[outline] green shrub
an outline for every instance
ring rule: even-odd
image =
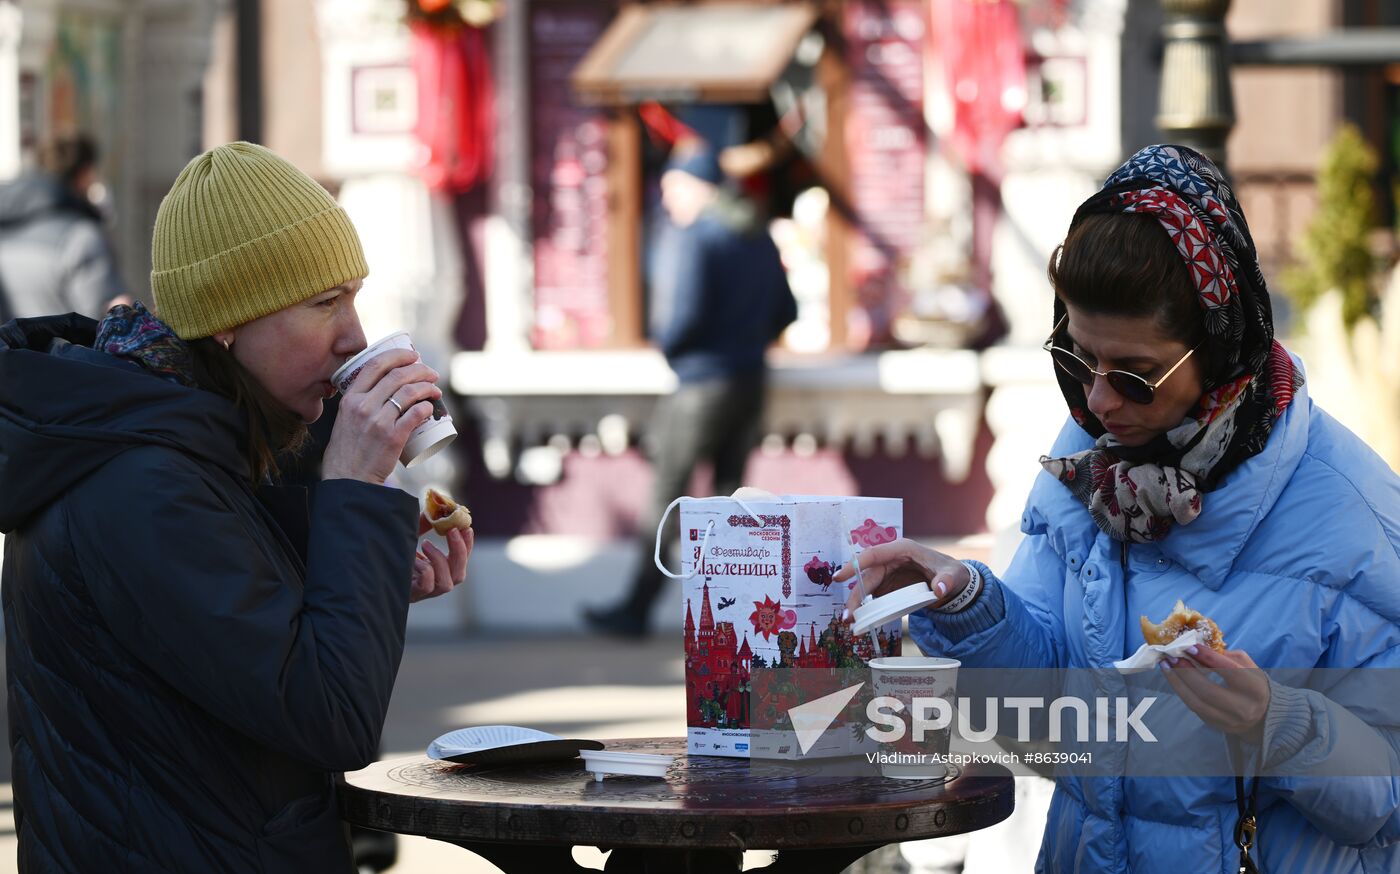
[[[1361,318],[1371,313],[1375,299],[1373,288],[1374,265],[1368,242],[1374,223],[1375,209],[1372,179],[1378,165],[1377,155],[1352,124],[1342,126],[1324,154],[1317,182],[1318,202],[1316,212],[1299,242],[1297,262],[1283,275],[1285,290],[1301,309],[1306,309],[1328,290],[1336,289],[1342,296],[1344,322],[1349,330]]]

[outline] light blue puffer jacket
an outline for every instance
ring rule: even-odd
[[[993,581],[973,608],[955,616],[923,612],[911,617],[911,632],[923,651],[957,657],[969,668],[1103,668],[1133,652],[1142,643],[1138,616],[1164,617],[1178,598],[1219,623],[1231,648],[1244,650],[1263,668],[1400,668],[1400,478],[1364,443],[1312,403],[1303,389],[1275,428],[1264,451],[1244,463],[1204,498],[1203,514],[1156,544],[1132,544],[1125,573],[1118,543],[1096,528],[1084,507],[1050,474],[1039,475],[1021,522],[1026,536],[1001,582]],[[1151,874],[1238,870],[1232,832],[1237,816],[1232,778],[1061,777],[1048,818],[1037,871]],[[1400,870],[1400,776],[1392,777],[1263,777],[1260,787],[1258,861],[1263,874],[1368,874]],[[1349,696],[1343,685],[1326,695],[1275,684],[1262,749],[1271,770],[1321,770],[1333,756],[1362,756],[1381,773],[1400,775],[1400,720],[1384,714],[1396,712],[1400,688],[1382,701],[1373,692]],[[1092,438],[1069,420],[1050,454],[1061,457],[1092,446]]]

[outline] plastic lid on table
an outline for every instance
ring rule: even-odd
[[[664,778],[674,760],[674,756],[636,753],[611,750],[586,750],[581,752],[587,770],[593,772],[595,781],[602,781],[606,774]]]

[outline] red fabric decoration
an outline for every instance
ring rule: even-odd
[[[931,0],[933,35],[944,65],[945,78],[955,105],[953,146],[970,170],[1000,176],[999,150],[1007,134],[1021,125],[1026,99],[1025,53],[1015,0]]]
[[[638,113],[648,133],[655,141],[672,147],[680,140],[699,137],[697,132],[682,122],[661,104],[655,101],[646,101],[639,104]]]
[[[418,116],[414,132],[424,151],[418,170],[430,190],[453,192],[466,192],[489,174],[493,166],[494,118],[494,84],[491,76],[489,48],[484,30],[471,27],[439,28],[416,21],[410,25],[412,37],[412,63],[418,86]]]

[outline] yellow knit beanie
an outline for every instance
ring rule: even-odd
[[[152,242],[152,286],[158,315],[183,339],[199,339],[251,321],[368,274],[361,242],[348,216],[322,186],[280,156],[259,145],[239,141],[214,148],[189,162],[159,206]]]

